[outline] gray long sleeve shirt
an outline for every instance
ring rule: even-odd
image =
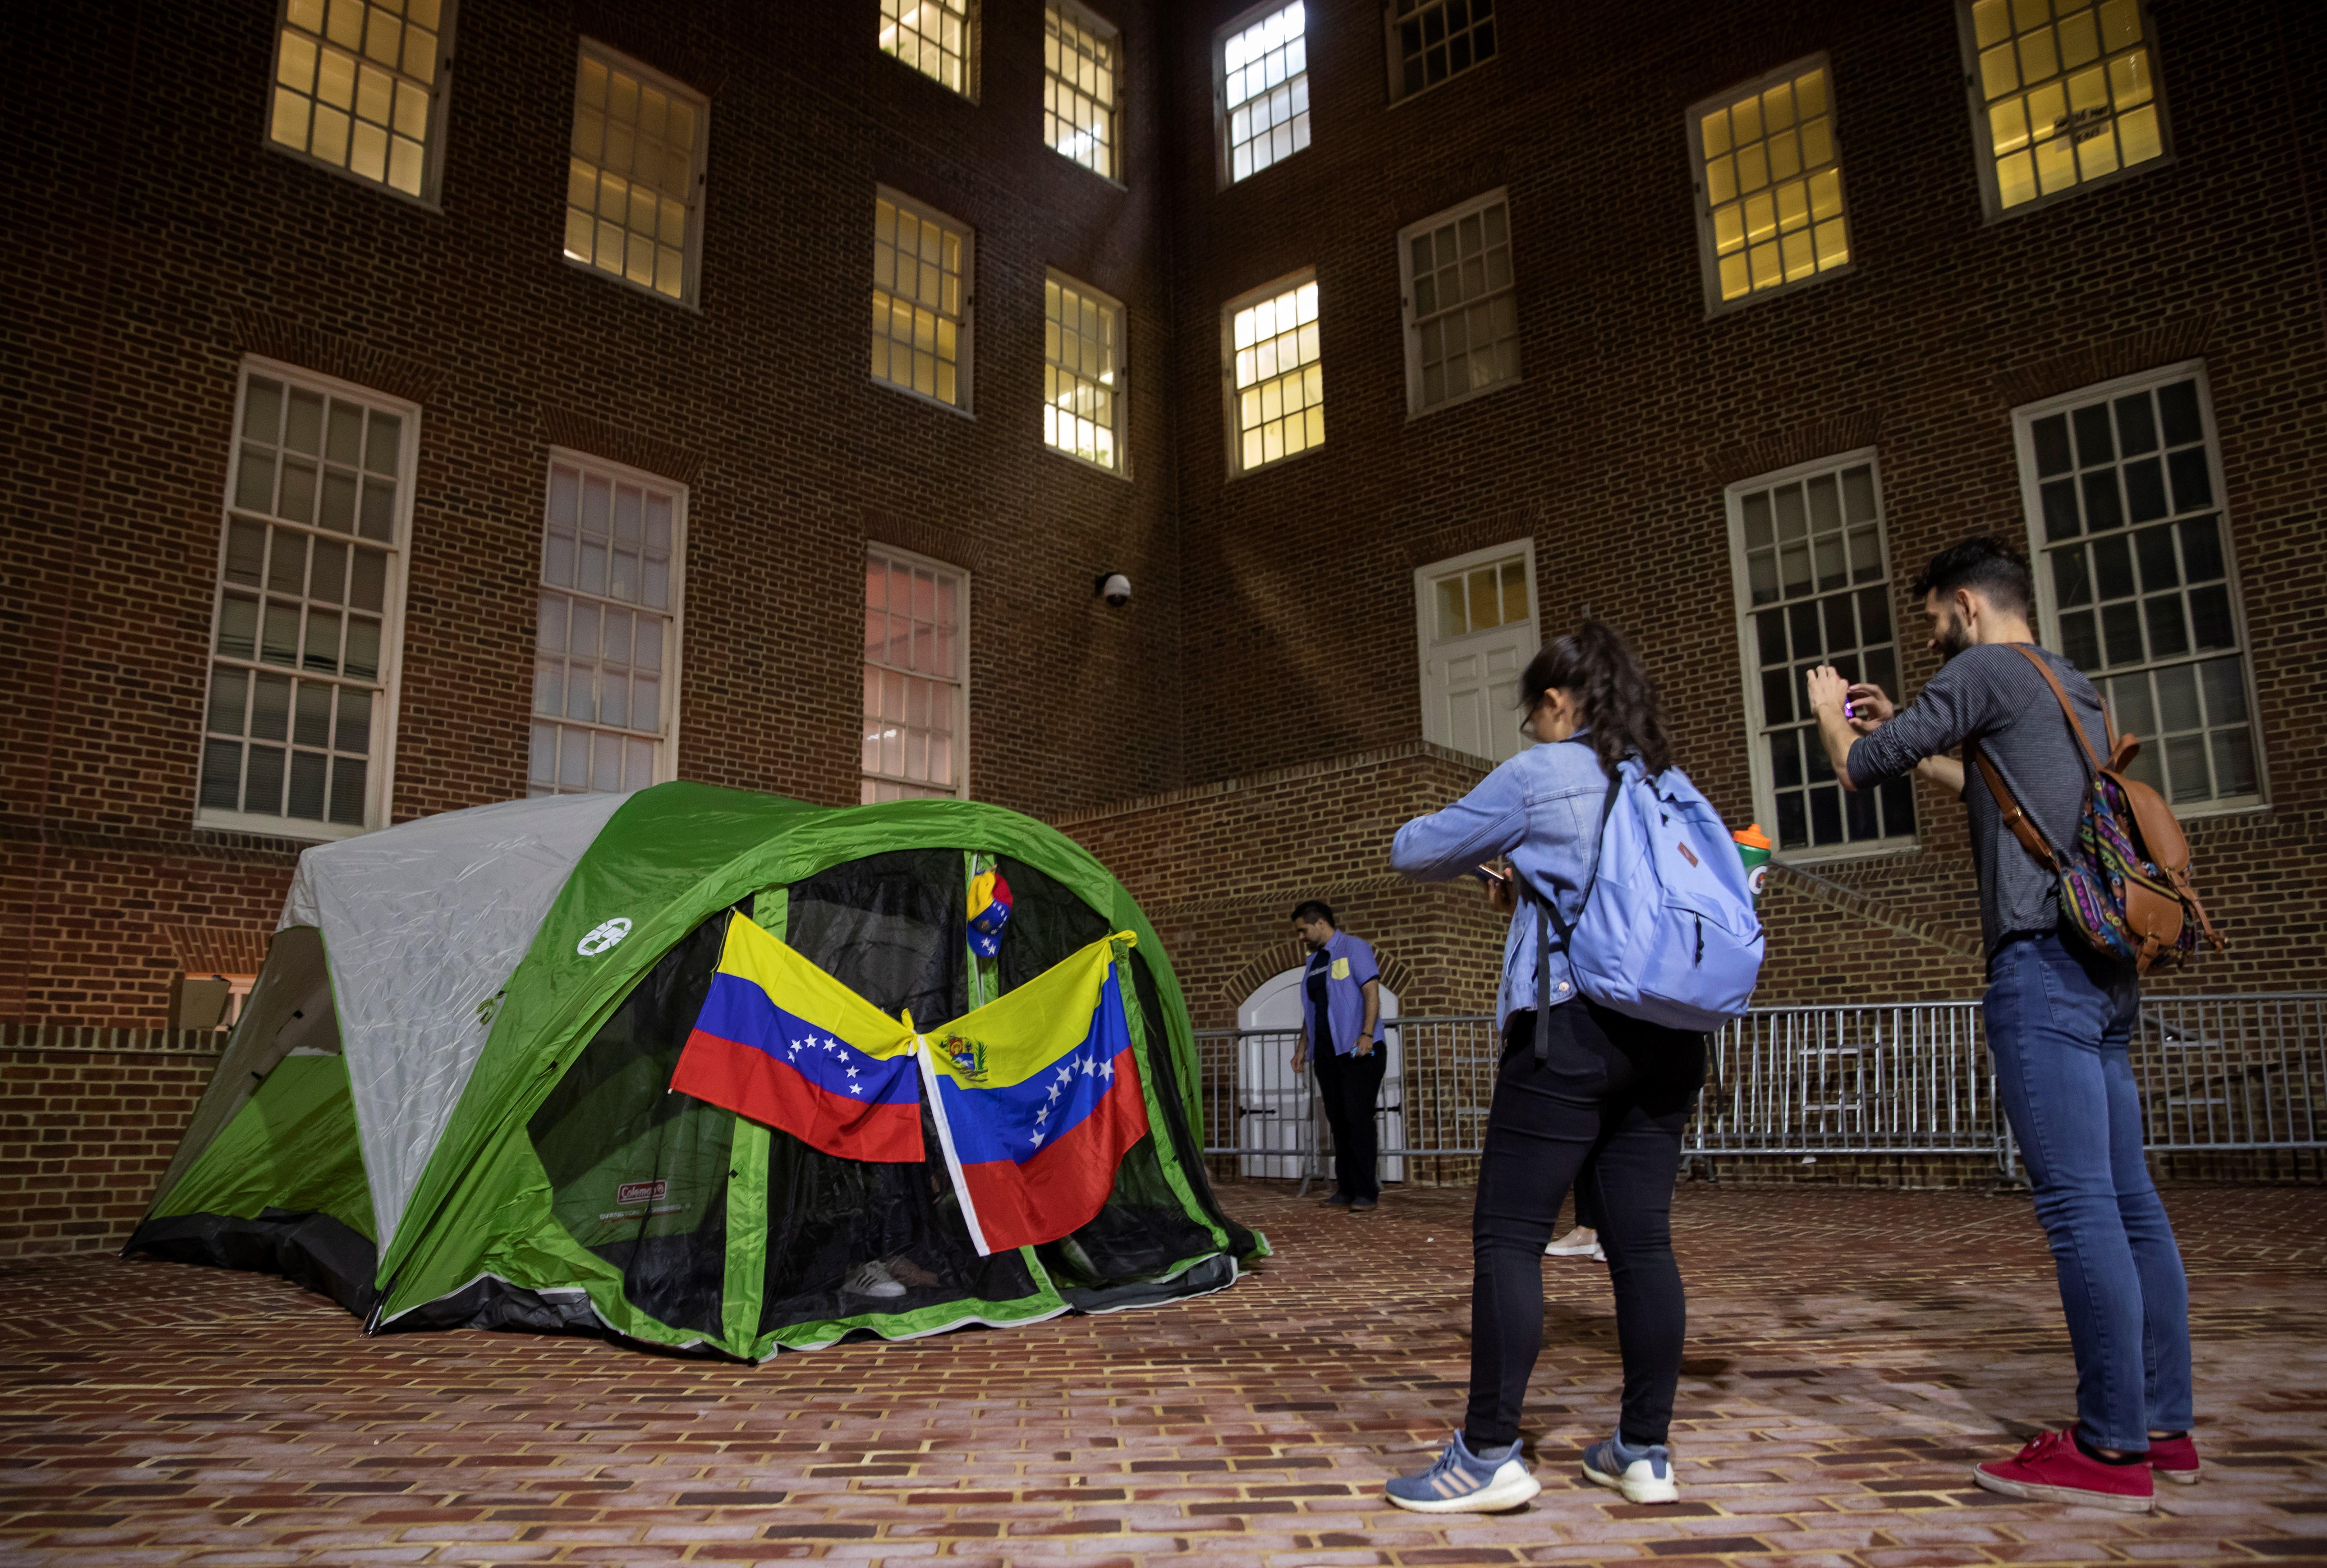
[[[1877,731],[1855,742],[1847,757],[1851,782],[1861,790],[1911,770],[1918,761],[1976,740],[2055,850],[2065,853],[2073,843],[2090,774],[2050,686],[2024,656],[2011,646],[1980,644],[1950,658],[1913,702]],[[1965,793],[1981,902],[1982,938],[1991,957],[2010,937],[2051,932],[2058,921],[2057,883],[2004,825],[2001,807],[1967,758]],[[2106,721],[2099,697],[2085,677],[2062,657],[2037,649],[2065,690],[2098,756],[2107,757]]]

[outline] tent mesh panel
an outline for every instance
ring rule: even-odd
[[[528,1133],[550,1181],[556,1217],[576,1241],[624,1273],[624,1294],[634,1306],[675,1327],[720,1332],[732,1115],[668,1089],[678,1056],[699,1013],[719,959],[728,915],[723,910],[667,953],[621,1003],[529,1120]]]

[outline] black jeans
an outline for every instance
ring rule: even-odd
[[[1378,1041],[1368,1056],[1341,1055],[1329,1049],[1314,1056],[1317,1086],[1333,1143],[1338,1192],[1351,1199],[1378,1199],[1379,1187],[1377,1173],[1378,1138],[1375,1106],[1385,1073],[1387,1049]]]
[[[1682,1355],[1686,1320],[1683,1288],[1670,1245],[1669,1212],[1684,1130],[1705,1076],[1705,1036],[1649,1025],[1579,1000],[1549,1010],[1546,1061],[1537,1063],[1534,1044],[1538,1014],[1525,1011],[1510,1016],[1490,1115],[1473,1218],[1474,1269],[1471,1388],[1464,1433],[1472,1449],[1512,1443],[1542,1338],[1544,1248],[1552,1238],[1562,1198],[1587,1164],[1594,1170],[1601,1243],[1612,1277],[1624,1384],[1620,1433],[1631,1445],[1665,1442]]]

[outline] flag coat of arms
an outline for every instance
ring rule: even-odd
[[[827,1153],[867,1162],[913,1162],[926,1159],[920,1113],[921,1091],[913,1033],[748,919],[733,914],[710,990],[682,1053],[669,1087],[788,1133]]]
[[[982,1255],[1053,1240],[1089,1224],[1107,1200],[1120,1160],[1150,1129],[1132,1031],[1122,992],[1121,965],[1135,938],[1127,932],[1098,941],[1004,996],[923,1037],[927,1046],[920,1054],[935,1125],[973,1242]]]

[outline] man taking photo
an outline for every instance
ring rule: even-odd
[[[1379,1005],[1378,967],[1372,949],[1364,940],[1339,930],[1333,910],[1321,901],[1308,900],[1293,910],[1293,924],[1310,954],[1303,982],[1304,1028],[1291,1064],[1297,1074],[1313,1055],[1317,1070],[1317,1087],[1335,1149],[1336,1191],[1323,1201],[1360,1213],[1372,1211],[1378,1205],[1376,1102],[1384,1077],[1385,1054],[1376,1048]]]
[[[1807,688],[1827,754],[1846,789],[1863,791],[1915,769],[1961,795],[1968,813],[1989,976],[1983,1013],[1999,1097],[2030,1171],[2037,1215],[2051,1242],[2078,1374],[2076,1423],[2036,1437],[2014,1458],[1975,1466],[1977,1484],[2007,1496],[2144,1512],[2154,1507],[2153,1476],[2194,1483],[2201,1468],[2192,1442],[2186,1277],[2171,1226],[2144,1161],[2142,1114],[2127,1050],[2140,1004],[2136,972],[2062,927],[2053,877],[2010,832],[2006,804],[1943,752],[1977,745],[2051,845],[2072,844],[2091,777],[2084,753],[2043,674],[2019,649],[2029,648],[2058,680],[2096,756],[2109,755],[2106,715],[2094,687],[2064,658],[2038,648],[2029,621],[2032,584],[2026,563],[1995,538],[1982,536],[1941,552],[1916,583],[1943,667],[1903,712],[1876,687],[1849,683],[1831,666],[1810,670]]]

